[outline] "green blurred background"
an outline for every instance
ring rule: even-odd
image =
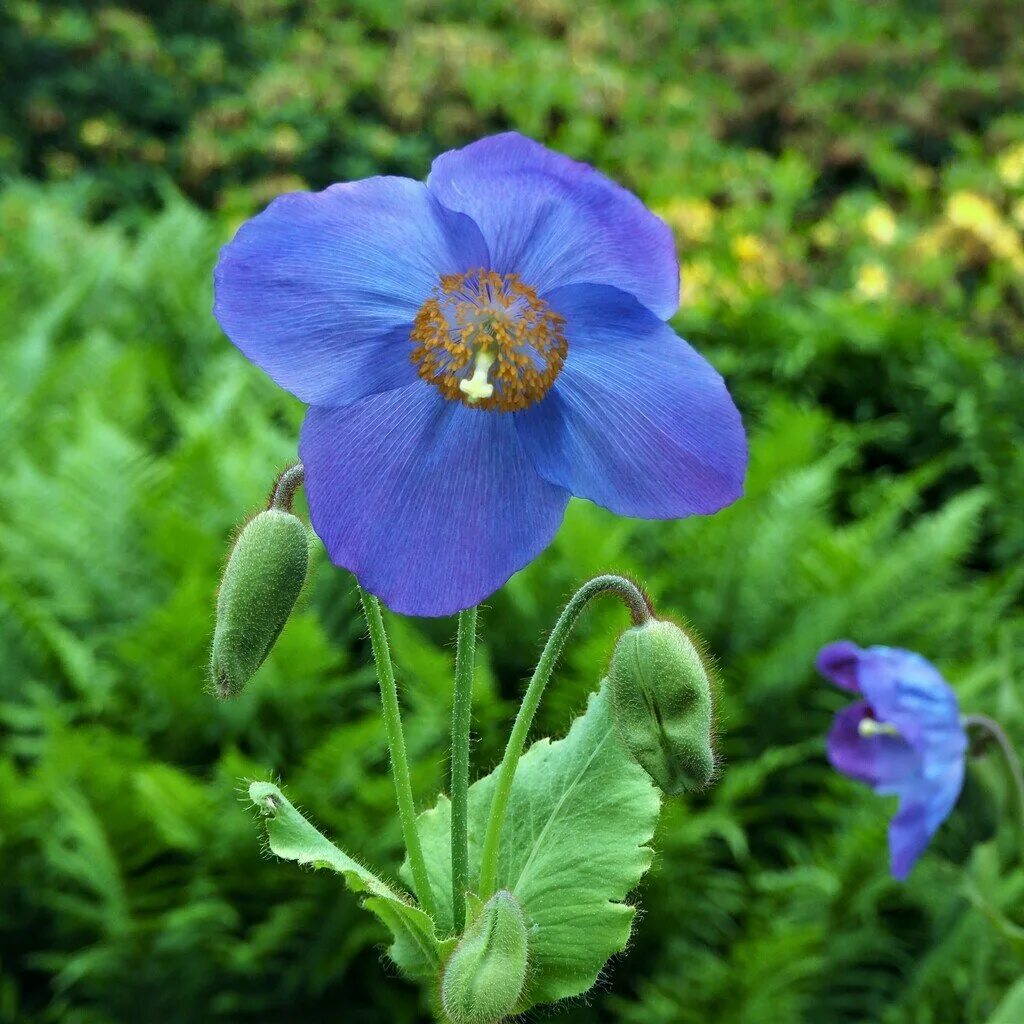
[[[382,931],[335,879],[264,859],[239,779],[283,777],[294,800],[352,853],[394,874],[401,846],[373,677],[351,579],[318,554],[314,581],[272,658],[240,700],[222,705],[204,692],[213,592],[233,527],[262,502],[276,471],[294,457],[302,408],[233,350],[210,316],[212,262],[236,225],[278,193],[381,172],[423,176],[434,153],[510,126],[593,164],[638,192],[676,231],[687,299],[674,324],[727,376],[753,437],[747,497],[715,518],[663,524],[623,520],[576,501],[554,546],[484,607],[476,716],[475,772],[495,764],[525,676],[562,601],[585,576],[614,568],[643,580],[664,610],[690,618],[721,661],[721,782],[705,797],[673,803],[664,817],[634,941],[593,994],[555,1019],[633,1024],[951,1024],[1024,1020],[998,1005],[1024,963],[1024,875],[978,820],[960,811],[904,886],[888,878],[885,829],[890,803],[830,772],[822,740],[843,697],[814,675],[816,649],[837,636],[917,648],[939,664],[969,709],[994,715],[1024,745],[1024,401],[1024,44],[1018,1],[754,0],[472,0],[188,0],[127,4],[6,1],[0,12],[0,1022],[78,1024],[423,1021],[420,999],[381,959]],[[391,619],[419,803],[426,807],[444,782],[454,622]],[[581,623],[538,724],[560,733],[599,680],[624,614],[603,606]]]

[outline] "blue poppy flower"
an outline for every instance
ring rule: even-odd
[[[849,641],[839,641],[824,648],[818,655],[817,668],[830,682],[864,697],[838,713],[828,739],[828,758],[836,770],[870,785],[880,794],[899,796],[898,810],[890,822],[889,839],[892,875],[903,881],[937,830],[953,809],[963,784],[967,740],[954,691],[930,662],[914,652],[881,646],[864,649]]]
[[[541,552],[554,536],[571,495],[582,496],[623,515],[672,519],[717,511],[741,495],[747,455],[743,424],[720,375],[664,322],[678,309],[678,264],[671,233],[636,197],[595,171],[513,132],[485,139],[437,158],[425,183],[397,177],[378,177],[280,197],[241,228],[220,255],[215,274],[215,315],[234,345],[282,386],[310,405],[300,442],[312,523],[335,563],[349,569],[396,612],[445,615],[480,602]]]

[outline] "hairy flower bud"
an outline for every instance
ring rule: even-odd
[[[442,1002],[446,1013],[454,1024],[495,1024],[514,1012],[526,982],[528,967],[528,937],[524,914],[516,897],[508,890],[501,890],[491,897],[471,922],[445,967],[441,987]]]
[[[273,508],[257,514],[240,532],[227,563],[218,596],[216,625],[211,660],[211,675],[214,688],[221,697],[235,696],[254,674],[269,654],[294,606],[307,575],[309,554],[308,532],[302,521],[289,512]]]
[[[653,620],[625,632],[615,648],[609,673],[615,723],[624,746],[664,792],[671,795],[708,786],[714,772],[711,681],[701,653],[684,630],[670,622]]]

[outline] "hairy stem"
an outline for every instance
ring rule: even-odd
[[[276,482],[270,500],[269,507],[275,509],[292,513],[295,493],[304,481],[304,465],[300,462],[294,464],[281,473]]]
[[[458,625],[452,721],[451,778],[451,849],[453,914],[455,933],[464,931],[466,912],[466,894],[469,884],[468,817],[469,761],[475,646],[476,642],[477,608],[469,608],[460,613]]]
[[[1016,811],[1019,834],[1020,853],[1024,856],[1024,774],[1019,757],[1004,729],[997,721],[983,714],[969,714],[962,717],[962,723],[965,728],[975,728],[982,731],[995,741],[1000,750],[1015,796]]]
[[[412,872],[415,893],[423,909],[436,921],[436,907],[430,886],[416,819],[416,813],[399,706],[397,689],[385,627],[377,598],[358,587],[366,618],[378,676],[401,825]]]
[[[497,771],[494,792],[483,845],[479,890],[479,897],[485,901],[494,893],[496,887],[500,841],[516,769],[537,710],[555,664],[579,615],[590,601],[601,594],[610,593],[622,600],[629,610],[634,625],[640,625],[652,618],[652,610],[645,596],[631,581],[619,576],[605,575],[590,580],[579,589],[566,605],[550,635],[539,660],[518,713],[501,763]]]

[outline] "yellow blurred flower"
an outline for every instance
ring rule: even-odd
[[[100,147],[109,141],[112,133],[109,125],[100,118],[91,118],[82,123],[80,130],[80,138],[85,145],[92,147]]]
[[[1016,231],[1004,219],[998,208],[991,200],[972,192],[962,191],[953,194],[947,203],[946,218],[953,227],[969,234],[993,255],[1011,263],[1019,273],[1024,266],[1024,248]]]
[[[863,227],[867,235],[879,245],[888,246],[895,240],[897,229],[896,219],[891,209],[886,204],[877,204],[868,211],[863,220]]]
[[[890,292],[890,278],[887,270],[881,263],[873,262],[862,265],[858,271],[855,283],[855,291],[860,297],[869,301],[876,301],[882,299]]]
[[[185,163],[186,173],[190,180],[201,181],[215,170],[225,166],[228,160],[227,152],[217,138],[204,133],[199,133],[188,139],[185,144]]]
[[[703,242],[708,240],[713,229],[716,213],[714,206],[706,200],[697,198],[677,198],[654,210],[673,230],[681,240],[692,242]]]
[[[742,262],[747,263],[758,262],[764,258],[766,250],[763,240],[753,234],[744,234],[733,239],[731,247],[734,256]]]
[[[302,143],[302,139],[298,131],[292,125],[278,125],[272,132],[269,141],[268,149],[273,158],[282,161],[288,161],[294,158],[300,150]]]
[[[1024,186],[1024,142],[1020,142],[1004,151],[997,159],[997,170],[1002,182],[1011,187],[1017,187]]]
[[[985,197],[971,191],[957,191],[947,200],[946,217],[955,227],[975,233],[982,237],[1001,221],[1000,214],[994,203]]]
[[[732,240],[731,249],[734,256],[740,263],[740,277],[743,284],[749,288],[758,289],[767,288],[773,291],[781,286],[784,279],[780,257],[774,247],[757,235],[748,233],[739,236]]]
[[[830,248],[839,242],[839,231],[835,224],[827,221],[821,221],[814,225],[811,231],[811,237],[814,243],[822,248]]]
[[[707,304],[711,297],[714,274],[713,268],[708,260],[700,258],[684,263],[681,269],[681,302],[688,305],[699,306]]]

